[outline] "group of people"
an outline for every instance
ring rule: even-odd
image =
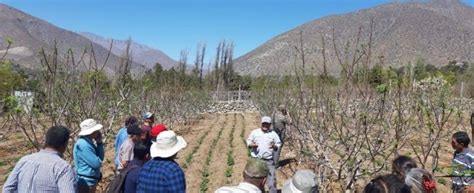
[[[160,124],[154,125],[154,113],[148,112],[143,115],[143,122],[139,123],[138,119],[132,116],[127,119],[125,123],[125,127],[120,129],[115,140],[115,155],[114,162],[117,169],[116,172],[119,177],[115,177],[120,184],[111,183],[112,187],[108,187],[108,192],[123,192],[127,193],[144,192],[185,192],[186,189],[185,176],[183,171],[175,160],[177,154],[181,149],[185,148],[187,144],[183,137],[177,135],[172,131],[167,129],[164,124]]]
[[[104,126],[93,119],[86,119],[80,123],[80,131],[73,147],[73,167],[63,158],[63,154],[66,152],[71,135],[71,131],[63,126],[53,126],[47,130],[44,148],[38,152],[25,156],[19,160],[3,186],[3,193],[32,193],[36,192],[67,193],[96,193],[97,184],[102,180],[101,168],[104,161],[104,145],[101,131]],[[154,125],[154,117],[153,113],[148,112],[143,115],[143,120],[139,121],[136,117],[129,117],[125,122],[125,127],[120,129],[115,140],[115,156],[114,161],[116,168],[116,176],[113,182],[120,178],[121,182],[117,187],[108,187],[110,192],[124,192],[131,193],[142,192],[153,193],[157,192],[180,193],[186,192],[185,176],[183,171],[174,159],[179,151],[186,147],[187,143],[181,136],[177,136],[173,131],[167,129],[165,125],[161,124]]]
[[[371,180],[364,188],[364,193],[433,193],[437,192],[436,181],[430,172],[422,168],[418,168],[416,163],[412,158],[405,156],[399,156],[392,161],[392,173],[390,174],[379,176]],[[453,159],[452,160],[451,175],[441,177],[452,177],[452,184],[451,188],[454,193],[474,193],[474,176],[472,176],[474,169],[474,151],[469,148],[470,140],[469,135],[465,132],[460,131],[453,134],[452,137],[451,144],[454,151]]]
[[[104,145],[101,131],[104,126],[93,119],[86,119],[80,123],[80,131],[72,151],[74,168],[62,157],[67,149],[71,133],[69,129],[63,126],[53,126],[47,130],[44,148],[38,152],[25,156],[19,160],[4,185],[3,193],[28,192],[95,193],[97,185],[102,179],[101,167],[104,161]],[[154,113],[146,112],[140,120],[133,116],[126,119],[124,127],[119,130],[115,139],[115,153],[114,162],[117,174],[107,188],[107,192],[146,193],[182,193],[186,192],[185,174],[175,159],[179,151],[188,145],[185,140],[163,124],[154,124]],[[277,114],[261,117],[261,127],[252,131],[246,141],[251,155],[242,173],[243,181],[236,186],[227,186],[217,189],[215,193],[260,193],[266,190],[271,193],[276,193],[276,169],[280,166],[279,159],[287,128],[289,123],[285,106],[280,106]],[[418,167],[414,160],[406,156],[399,156],[392,162],[392,174],[379,176],[370,181],[364,188],[364,193],[436,193],[436,181],[431,173]],[[474,192],[474,179],[471,175],[474,167],[474,153],[469,147],[470,139],[466,132],[456,132],[452,137],[452,147],[454,147],[452,185],[453,192]],[[319,191],[318,177],[310,170],[298,170],[293,177],[285,182],[282,189],[282,193],[314,193]]]

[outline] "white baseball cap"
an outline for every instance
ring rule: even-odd
[[[262,116],[261,123],[272,123],[272,121],[271,117],[267,116],[264,116],[263,118]]]

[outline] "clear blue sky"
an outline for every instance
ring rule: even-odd
[[[309,21],[330,15],[345,13],[386,3],[391,0],[232,0],[162,0],[137,0],[133,1],[117,0],[0,0],[2,2],[61,27],[73,31],[82,31],[91,32],[106,37],[118,39],[125,39],[129,37],[136,41],[161,50],[173,58],[178,60],[181,49],[187,49],[190,53],[189,58],[193,60],[196,44],[201,41],[207,42],[209,54],[213,54],[218,41],[225,39],[235,41],[235,56],[240,56],[250,51],[275,36]],[[469,5],[474,6],[474,0],[465,0]]]

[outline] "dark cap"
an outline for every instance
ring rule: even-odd
[[[130,135],[134,135],[141,134],[143,132],[141,128],[137,125],[133,125],[127,128],[127,133]]]

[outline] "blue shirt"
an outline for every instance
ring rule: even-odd
[[[120,163],[119,153],[120,147],[123,143],[128,137],[127,129],[126,127],[122,127],[117,134],[115,141],[115,151],[114,162],[116,167],[118,167]]]
[[[127,167],[137,166],[136,168],[130,169],[130,170],[127,174],[124,185],[124,193],[136,193],[137,184],[138,180],[139,173],[142,166],[144,165],[145,161],[135,159],[131,161]]]
[[[137,193],[186,193],[186,185],[184,172],[174,160],[167,158],[155,158],[147,162],[142,168],[139,174],[138,182]]]
[[[14,193],[18,192],[23,193],[32,193],[36,192],[53,193],[76,193],[76,180],[74,171],[70,165],[64,160],[62,158],[58,152],[44,149],[39,152],[28,155],[20,159],[6,181],[3,188],[3,193]]]
[[[74,162],[76,172],[78,180],[78,184],[82,184],[90,186],[96,185],[100,176],[100,170],[104,156],[104,148],[103,144],[95,145],[92,140],[86,137],[80,137],[76,142],[74,146],[73,152]]]

